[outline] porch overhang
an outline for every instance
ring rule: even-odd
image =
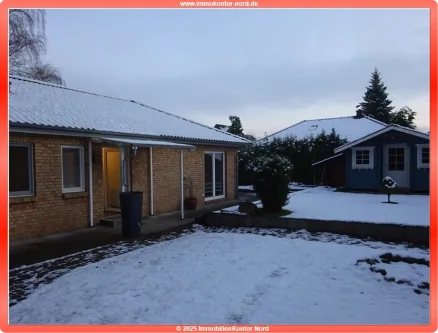
[[[192,145],[171,142],[166,141],[146,140],[133,139],[119,138],[101,137],[97,140],[100,141],[116,144],[120,146],[126,145],[130,145],[138,147],[144,147],[171,148],[185,150],[194,150],[196,147]]]

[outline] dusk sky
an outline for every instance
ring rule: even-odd
[[[236,115],[241,118],[245,133],[260,137],[306,119],[355,115],[355,107],[361,100],[373,69],[377,67],[380,71],[394,105],[397,109],[406,105],[418,112],[416,124],[422,128],[429,128],[429,10],[422,10],[178,10],[47,10],[48,61],[61,70],[68,87],[134,100],[213,126],[217,123],[229,124],[228,115]]]

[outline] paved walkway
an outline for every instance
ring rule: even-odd
[[[9,269],[13,269],[25,265],[29,265],[87,250],[120,242],[131,242],[121,235],[121,224],[114,227],[110,227],[97,225],[94,227],[76,231],[10,243],[9,248]],[[150,217],[143,220],[142,229],[142,239],[156,238],[165,233],[181,230],[193,223],[194,219],[206,213],[235,205],[240,201],[247,198],[240,197],[240,200],[231,201],[206,205],[194,211],[186,211],[184,220],[180,220],[180,213],[178,212]],[[142,241],[141,239],[131,241]]]

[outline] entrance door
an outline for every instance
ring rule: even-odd
[[[105,206],[105,211],[113,211],[117,212],[120,211],[120,200],[119,195],[121,191],[128,191],[127,172],[127,162],[125,156],[124,148],[117,149],[109,148],[103,148],[103,163]]]
[[[398,187],[407,188],[409,187],[409,147],[405,145],[388,145],[384,147],[384,176],[388,176],[395,180],[398,185]]]

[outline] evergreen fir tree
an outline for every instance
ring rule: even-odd
[[[229,119],[231,123],[231,125],[228,130],[229,133],[233,134],[244,137],[242,124],[240,118],[236,116],[229,116]]]
[[[376,67],[372,74],[362,102],[357,105],[357,111],[359,111],[364,115],[370,116],[377,120],[381,121],[388,124],[392,121],[392,111],[395,107],[391,106],[392,102],[388,97],[387,88],[384,84],[381,78],[380,73]]]

